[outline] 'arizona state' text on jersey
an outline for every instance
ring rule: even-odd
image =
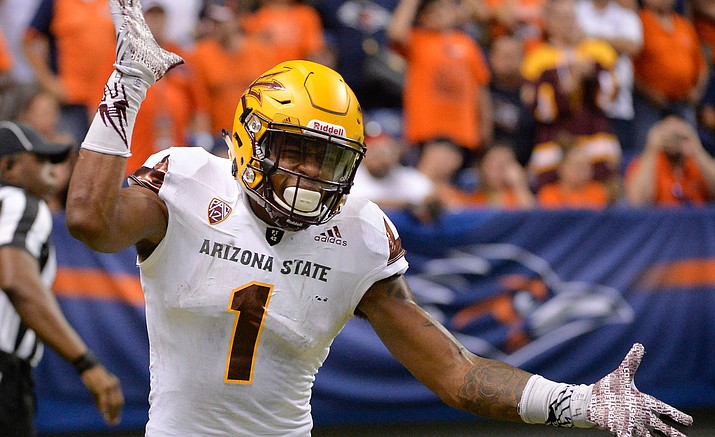
[[[375,282],[407,270],[407,264],[395,227],[376,205],[363,199],[349,199],[337,216],[325,224],[297,232],[287,232],[271,227],[253,215],[246,196],[230,173],[231,161],[213,156],[199,148],[173,148],[152,156],[132,178],[134,182],[157,191],[169,210],[166,236],[152,254],[140,264],[150,343],[151,389],[147,436],[170,435],[260,435],[307,436],[311,429],[310,398],[314,377],[328,354],[332,341],[348,321],[366,290]]]

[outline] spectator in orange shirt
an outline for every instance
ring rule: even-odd
[[[239,16],[235,11],[227,7],[214,5],[210,7],[207,15],[212,24],[210,34],[198,42],[187,63],[192,65],[194,74],[193,87],[197,102],[193,128],[193,144],[211,150],[227,150],[221,138],[222,129],[230,130],[233,125],[235,109],[235,102],[239,101],[246,88],[266,69],[268,49],[265,44],[244,34]]]
[[[480,145],[491,140],[492,134],[491,101],[488,87],[490,72],[480,48],[470,36],[458,28],[460,10],[456,0],[402,0],[397,7],[388,29],[388,36],[393,46],[405,57],[407,63],[404,96],[404,135],[407,142],[416,145],[437,137],[447,138],[462,148],[466,156],[465,164],[469,162]]]
[[[267,47],[267,51],[272,57],[265,62],[259,70],[263,71],[283,61],[297,59],[305,59],[325,64],[327,53],[323,36],[323,28],[319,13],[311,6],[299,0],[261,0],[261,5],[254,13],[243,20],[243,27],[247,36],[259,38]]]
[[[76,142],[81,141],[87,132],[90,120],[102,97],[100,91],[113,70],[115,37],[108,2],[104,0],[42,0],[37,9],[25,33],[23,41],[23,52],[41,87],[55,95],[62,104],[61,124],[74,136]]]
[[[558,180],[542,187],[537,193],[538,203],[540,207],[548,209],[603,209],[609,205],[609,191],[604,183],[593,179],[593,169],[589,157],[583,148],[570,144],[564,146],[564,157],[557,168]]]
[[[643,47],[639,54],[634,57],[634,107],[635,111],[634,124],[637,150],[642,150],[645,145],[647,133],[656,122],[669,114],[677,114],[694,126],[696,122],[695,106],[705,90],[708,77],[707,66],[695,28],[687,19],[679,15],[674,9],[674,0],[644,0],[639,14],[643,27]]]
[[[496,142],[482,150],[477,164],[478,178],[479,182],[476,192],[463,195],[462,201],[464,207],[492,208],[509,210],[530,209],[535,205],[535,198],[529,187],[526,171],[518,161],[512,147],[506,143]]]
[[[658,205],[665,206],[701,205],[715,200],[715,159],[704,150],[693,127],[685,120],[676,116],[669,116],[653,126],[649,132],[646,146],[644,152],[630,164],[626,174],[626,192],[629,203],[634,206]]]

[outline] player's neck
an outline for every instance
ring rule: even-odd
[[[259,219],[265,223],[270,226],[278,227],[266,210],[259,205],[256,201],[249,196],[248,201],[250,207],[252,211]]]

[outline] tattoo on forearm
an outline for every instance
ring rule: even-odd
[[[465,380],[460,390],[460,396],[464,400],[466,408],[473,413],[483,416],[511,420],[519,420],[517,406],[524,387],[530,375],[520,370],[498,362],[489,360],[482,364],[476,366],[465,375]]]

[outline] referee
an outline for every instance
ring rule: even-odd
[[[98,408],[108,423],[115,424],[119,422],[124,400],[118,379],[104,368],[64,317],[50,288],[54,280],[56,267],[54,250],[51,244],[52,217],[45,200],[54,194],[59,187],[55,166],[67,158],[72,145],[55,145],[44,142],[38,133],[27,125],[9,121],[0,121],[0,435],[7,437],[34,436],[35,401],[31,370],[41,360],[44,343],[74,365],[84,384],[93,394]]]

